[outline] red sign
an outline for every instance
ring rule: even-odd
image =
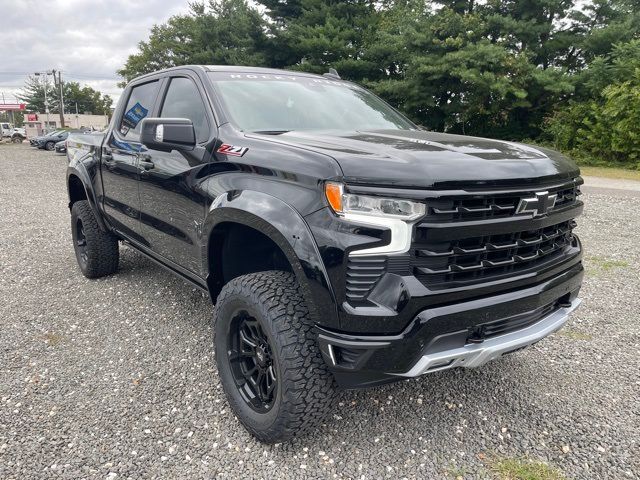
[[[0,104],[0,111],[19,110],[25,110],[26,108],[26,104],[22,103],[18,104],[10,104],[4,103],[6,104]]]
[[[38,115],[36,114],[27,114],[27,121],[31,122],[39,120],[38,119]]]

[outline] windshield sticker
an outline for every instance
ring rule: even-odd
[[[148,110],[142,106],[138,101],[134,106],[125,113],[122,123],[130,128],[135,129],[139,122],[147,116]]]
[[[248,147],[244,147],[231,145],[227,144],[222,144],[217,150],[218,153],[222,153],[227,155],[236,156],[243,156],[248,149]]]

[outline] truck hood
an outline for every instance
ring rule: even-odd
[[[333,132],[289,132],[276,136],[273,140],[317,151],[333,157],[340,165],[346,183],[371,184],[386,186],[428,188],[453,188],[457,186],[501,186],[533,184],[575,177],[580,172],[571,160],[555,151],[518,143],[474,137],[421,131],[397,130],[377,130],[373,131]]]

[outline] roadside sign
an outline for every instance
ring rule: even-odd
[[[26,108],[26,104],[22,103],[0,103],[0,111],[18,111],[25,110]]]

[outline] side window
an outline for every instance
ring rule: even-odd
[[[205,141],[209,136],[209,123],[207,119],[205,105],[194,82],[188,78],[180,77],[174,77],[171,80],[163,105],[160,116],[166,118],[185,118],[190,119],[193,123],[196,135],[197,142]]]
[[[151,113],[157,94],[159,86],[158,80],[133,87],[122,117],[120,121],[119,131],[127,140],[138,141],[140,137],[141,121]]]

